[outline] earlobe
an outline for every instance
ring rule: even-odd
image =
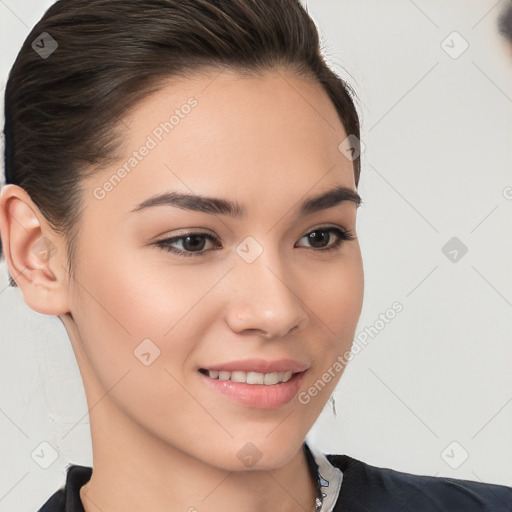
[[[22,293],[25,303],[32,309],[40,313],[50,315],[57,315],[66,313],[65,294],[66,279],[60,261],[61,257],[57,246],[45,233],[50,234],[51,229],[37,207],[23,188],[10,184],[3,187],[0,198],[0,226],[5,257],[9,271]]]

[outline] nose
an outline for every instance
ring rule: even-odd
[[[257,260],[249,264],[243,261],[237,263],[239,267],[233,270],[231,278],[236,281],[233,285],[234,292],[230,293],[229,308],[227,316],[227,322],[233,331],[240,334],[246,331],[256,331],[262,338],[271,339],[284,337],[292,331],[304,328],[307,324],[309,319],[303,299],[293,286],[297,282],[284,272],[281,264],[276,264],[276,260],[264,257],[265,251]]]

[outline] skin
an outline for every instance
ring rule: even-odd
[[[306,406],[296,399],[277,409],[252,408],[234,402],[203,384],[197,368],[250,357],[272,360],[291,357],[309,365],[299,391],[307,390],[351,347],[363,301],[363,268],[356,228],[357,204],[348,202],[298,218],[298,204],[339,184],[356,190],[352,163],[337,148],[347,135],[335,109],[320,85],[277,69],[252,79],[226,71],[205,73],[170,83],[138,104],[125,120],[126,156],[141,146],[154,128],[193,95],[199,104],[119,183],[101,201],[93,196],[94,188],[102,185],[126,159],[83,181],[85,208],[78,243],[76,281],[67,274],[65,239],[54,232],[24,190],[9,184],[1,192],[1,229],[9,271],[16,279],[26,304],[37,312],[61,317],[77,358],[86,393],[94,455],[92,479],[80,492],[86,512],[140,510],[190,510],[209,511],[314,510],[315,484],[307,468],[301,445],[341,377],[341,371]],[[247,209],[247,217],[239,219],[164,206],[130,213],[141,201],[168,189],[237,201]],[[205,241],[203,256],[179,257],[153,243],[185,232],[198,231],[214,234],[221,243]],[[317,251],[306,235],[322,224],[350,230],[356,238],[342,242],[341,250]],[[236,253],[237,246],[250,235],[264,250],[250,265]],[[137,346],[148,337],[161,353],[148,367],[133,355]],[[250,441],[262,455],[252,467],[245,466],[236,453]],[[57,250],[44,262],[31,251],[44,235]],[[325,244],[334,245],[338,237],[333,232]],[[172,246],[185,251],[184,240]]]

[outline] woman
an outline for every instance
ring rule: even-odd
[[[63,511],[178,510],[384,511],[411,510],[512,510],[512,489],[504,486],[410,474],[373,466],[344,455],[324,455],[303,441],[343,374],[362,306],[364,284],[361,254],[355,230],[360,170],[358,117],[349,87],[327,67],[321,55],[316,27],[298,0],[210,0],[61,0],[50,8],[29,35],[13,67],[6,87],[5,134],[6,187],[2,188],[0,225],[8,269],[28,306],[39,313],[59,316],[67,330],[81,373],[88,403],[94,459],[93,468],[70,465],[64,489],[57,490],[39,510],[46,512]]]

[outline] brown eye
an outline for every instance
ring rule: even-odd
[[[345,241],[354,239],[353,233],[351,231],[335,227],[320,227],[310,232],[303,237],[308,239],[308,242],[312,244],[314,250],[319,251],[327,251],[341,248]],[[337,241],[333,245],[329,246],[328,245],[331,239],[331,233],[335,233],[337,237]]]
[[[203,251],[206,244],[205,238],[206,239],[212,242],[218,242],[217,238],[211,235],[203,233],[198,233],[190,232],[182,235],[162,240],[154,244],[169,252],[188,257],[196,255],[201,256],[207,253],[209,251]],[[178,242],[182,244],[183,249],[177,249],[172,246]]]

